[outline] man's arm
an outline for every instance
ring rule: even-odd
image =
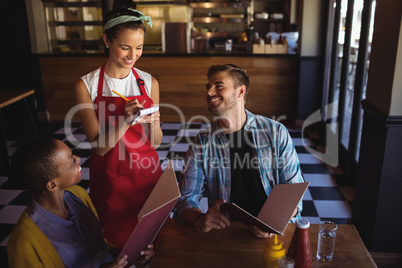
[[[201,163],[202,159],[202,155],[196,154],[194,147],[191,143],[185,157],[183,170],[180,175],[179,180],[179,184],[181,195],[176,205],[175,210],[175,217],[185,220],[183,218],[184,211],[191,209],[195,209],[201,213],[201,208],[200,201],[204,194],[204,190],[205,178]],[[196,145],[199,138],[198,135],[194,142]]]
[[[227,216],[219,211],[220,205],[226,201],[222,199],[217,200],[208,210],[205,214],[201,211],[200,201],[204,194],[206,182],[204,171],[202,164],[202,159],[203,155],[201,150],[197,151],[200,147],[199,142],[199,136],[197,136],[194,142],[195,146],[190,145],[185,158],[185,164],[179,180],[180,189],[182,197],[179,200],[176,206],[176,215],[188,224],[204,232],[208,232],[212,229],[222,229],[229,225],[230,223]]]
[[[286,128],[282,125],[280,125],[277,132],[276,131],[277,136],[278,146],[278,165],[279,182],[280,184],[293,183],[300,183],[304,182],[301,172],[298,157],[291,138]],[[250,227],[254,234],[258,237],[265,238],[271,237],[274,235],[269,233],[265,233],[255,226],[250,226]],[[300,201],[295,210],[290,221],[294,223],[296,219],[301,217],[300,214],[302,210],[302,201]]]
[[[304,181],[303,177],[301,172],[300,165],[296,151],[291,137],[289,133],[285,127],[282,124],[278,132],[279,133],[278,137],[279,151],[278,158],[279,164],[279,180],[280,184],[291,183],[303,183]],[[302,201],[300,201],[292,218],[290,222],[294,222],[296,218],[301,218],[300,214],[302,210]]]

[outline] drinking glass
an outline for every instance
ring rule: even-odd
[[[278,263],[278,268],[294,268],[294,262],[292,258],[287,256],[286,256],[279,258]]]
[[[330,262],[332,259],[334,251],[335,241],[337,229],[337,224],[334,223],[330,221],[322,221],[319,226],[318,240],[317,253],[317,259],[322,262]]]

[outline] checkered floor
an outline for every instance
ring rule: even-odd
[[[340,224],[345,224],[351,216],[351,210],[354,193],[353,188],[346,178],[338,168],[329,167],[307,152],[305,145],[319,151],[324,143],[315,133],[307,133],[308,138],[302,136],[300,131],[289,130],[298,154],[305,180],[311,182],[303,198],[303,209],[302,216],[312,223],[318,223],[322,220],[331,220]],[[30,194],[12,185],[4,174],[0,176],[0,264],[7,264],[6,257],[6,248],[9,234],[20,215],[24,210],[26,205],[30,199]],[[205,124],[195,123],[189,125],[177,123],[161,123],[164,134],[161,147],[157,150],[163,170],[166,166],[171,159],[177,174],[181,171],[185,154],[189,145],[188,141],[195,137],[200,130],[209,127]],[[63,124],[55,122],[47,125],[44,135],[50,135],[67,143],[75,155],[81,156],[81,164],[83,172],[81,186],[88,189],[89,181],[89,145],[79,123],[73,123],[71,127],[65,128]],[[18,141],[10,139],[8,134],[7,141],[10,156],[18,146]],[[67,138],[71,136],[82,142],[77,146],[73,145]]]

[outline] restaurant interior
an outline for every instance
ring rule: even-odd
[[[212,117],[206,107],[205,96],[206,73],[210,65],[230,63],[245,67],[250,77],[250,91],[247,97],[246,109],[283,123],[289,131],[298,156],[304,179],[310,183],[304,196],[302,217],[315,224],[328,219],[340,225],[354,225],[373,262],[373,267],[402,267],[402,229],[398,223],[402,221],[402,164],[402,0],[195,0],[137,0],[137,9],[152,17],[154,28],[148,28],[142,57],[134,66],[151,74],[159,81],[161,124],[163,133],[162,146],[156,150],[163,170],[171,160],[178,178],[180,174],[189,144],[200,131],[209,127]],[[75,111],[74,84],[79,78],[102,65],[108,59],[107,51],[101,39],[103,15],[111,8],[112,0],[7,0],[2,2],[2,33],[3,69],[0,90],[1,151],[0,178],[0,266],[8,267],[6,250],[9,234],[32,196],[9,180],[9,159],[21,142],[45,136],[50,136],[65,141],[74,154],[80,156],[83,174],[80,185],[89,191],[89,175],[90,147]]]

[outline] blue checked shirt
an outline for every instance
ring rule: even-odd
[[[201,131],[190,146],[186,154],[184,167],[179,180],[181,193],[182,195],[176,206],[176,216],[180,217],[185,210],[192,208],[197,208],[201,210],[200,201],[202,197],[207,196],[209,207],[218,199],[224,199],[230,203],[231,183],[231,172],[229,140],[216,121],[207,130]],[[304,182],[301,172],[299,163],[293,142],[287,130],[282,124],[278,122],[259,115],[255,115],[246,110],[247,119],[244,127],[247,132],[251,132],[253,137],[252,146],[253,156],[259,160],[255,163],[258,167],[262,184],[268,197],[274,185],[290,183],[300,183]],[[295,218],[291,220],[293,223],[296,218],[300,218],[300,213],[302,210],[302,200],[298,205],[298,212]],[[239,165],[246,164],[250,161],[242,161],[242,159],[237,159]]]

